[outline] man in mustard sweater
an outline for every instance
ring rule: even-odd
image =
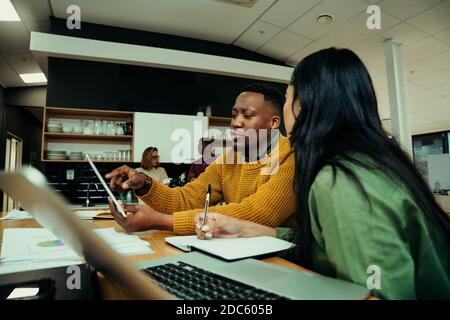
[[[172,188],[161,184],[127,166],[123,166],[106,175],[110,182],[111,188],[117,190],[131,189],[148,205],[124,205],[128,214],[127,218],[121,217],[110,200],[110,209],[117,222],[128,232],[151,229],[170,230],[180,234],[195,234],[194,216],[203,210],[208,183],[212,188],[209,212],[215,212],[273,227],[281,226],[295,210],[295,200],[293,187],[294,171],[294,158],[287,138],[278,133],[282,115],[283,98],[277,91],[270,87],[258,84],[242,89],[233,106],[231,126],[233,141],[233,149],[226,152],[212,163],[208,167],[198,178],[182,187]],[[225,205],[213,206],[224,201]],[[260,143],[265,140],[269,141],[266,145]]]

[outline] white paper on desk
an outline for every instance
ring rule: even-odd
[[[124,256],[129,255],[147,254],[151,254],[155,252],[150,248],[150,243],[141,239],[135,235],[129,235],[121,232],[117,232],[114,228],[98,228],[93,231],[102,238],[106,242],[119,254]]]
[[[48,230],[40,228],[7,228],[3,230],[3,238],[0,259],[1,257],[3,262],[30,260],[69,259],[81,259],[73,250],[61,241],[53,234]]]
[[[82,263],[82,259],[72,250],[67,246],[58,240],[50,231],[40,228],[8,228],[3,230],[3,238],[1,251],[0,274],[50,268],[56,267],[73,265]],[[94,229],[94,231],[102,238],[119,254],[124,256],[154,253],[147,241],[142,240],[137,236],[116,232],[114,228]]]
[[[151,254],[155,252],[147,245],[140,245],[136,246],[136,245],[131,246],[128,244],[116,244],[111,246],[113,250],[117,252],[119,255],[126,256],[132,255]]]
[[[214,238],[210,240],[202,240],[194,236],[177,236],[164,238],[166,242],[184,251],[190,251],[194,248],[207,253],[218,256],[227,260],[234,260],[283,251],[292,248],[294,244],[277,238],[265,236],[248,238]]]
[[[0,275],[5,274],[20,272],[45,269],[74,265],[78,265],[79,264],[84,263],[83,260],[77,259],[58,259],[42,260],[36,259],[38,260],[30,260],[18,261],[6,262],[0,263]]]
[[[91,220],[96,216],[101,213],[107,212],[107,210],[77,210],[79,211],[75,211],[75,213],[80,219],[87,220]]]
[[[121,232],[117,232],[114,228],[110,227],[112,228],[100,228],[94,229],[94,232],[99,236],[106,242],[109,244],[122,243],[127,243],[131,242],[133,244],[141,243],[142,244],[149,245],[149,243],[148,242],[141,239],[136,235],[131,235]]]
[[[17,210],[18,209],[14,209],[9,212],[4,217],[0,218],[0,220],[16,220],[29,219],[33,219],[33,217],[29,212],[25,211]]]

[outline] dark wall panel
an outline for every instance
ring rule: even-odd
[[[81,107],[116,110],[119,109],[120,97],[120,66],[116,64],[111,64],[65,59],[49,58],[49,69],[47,89],[47,106],[68,107]]]
[[[102,109],[194,115],[199,107],[211,105],[215,116],[229,116],[237,94],[242,87],[248,84],[261,81],[182,71],[85,61],[55,58],[49,58],[49,72],[47,92],[47,105],[57,107],[68,107]],[[264,82],[277,88],[284,94],[285,85],[274,83]]]
[[[23,107],[11,106],[6,106],[6,131],[22,139],[23,140],[22,163],[25,164],[31,164],[36,167],[41,168],[40,156],[41,148],[42,123]],[[41,111],[41,108],[37,109]]]

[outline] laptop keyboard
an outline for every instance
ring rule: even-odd
[[[150,276],[163,288],[173,295],[181,299],[206,300],[286,300],[286,298],[236,281],[216,274],[197,267],[192,266],[183,262],[176,262],[143,269]]]

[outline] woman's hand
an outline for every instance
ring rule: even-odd
[[[207,222],[203,226],[203,214],[197,214],[195,217],[196,232],[198,237],[201,239],[210,239],[214,237],[219,238],[236,238],[241,236],[241,230],[245,221],[236,219],[220,214],[213,212],[207,213]]]
[[[127,232],[134,232],[147,230],[149,229],[166,230],[173,231],[173,221],[171,215],[161,213],[146,205],[132,205],[124,204],[122,209],[127,213],[127,217],[125,218],[119,213],[111,199],[109,199],[109,207],[112,215],[119,225]]]
[[[207,214],[206,224],[203,225],[203,214],[198,214],[195,216],[196,234],[200,239],[223,238],[252,237],[259,236],[271,236],[275,237],[276,233],[275,229],[252,222],[238,219],[213,212]]]

